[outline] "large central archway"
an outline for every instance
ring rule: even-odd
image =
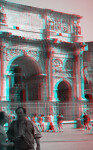
[[[9,94],[11,101],[18,102],[33,101],[37,101],[41,99],[41,81],[40,77],[41,71],[39,66],[36,61],[32,58],[27,56],[22,56],[17,58],[12,62],[12,63],[10,67],[11,76],[10,85],[9,83],[10,87]]]

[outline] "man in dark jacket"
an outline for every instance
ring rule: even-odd
[[[11,123],[7,132],[8,138],[10,141],[14,142],[14,150],[34,150],[34,139],[35,139],[37,146],[36,150],[40,150],[40,140],[41,136],[40,132],[36,126],[35,126],[31,120],[27,120],[25,119],[26,115],[26,110],[22,107],[18,107],[15,112],[16,112],[17,118],[17,120],[16,120]]]

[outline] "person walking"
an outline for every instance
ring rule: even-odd
[[[0,114],[0,150],[6,150],[7,147],[13,147],[14,145],[14,143],[10,142],[7,141],[7,135],[4,129],[4,124],[8,122],[8,115],[3,111],[1,111]]]
[[[60,113],[57,117],[58,129],[59,132],[63,131],[63,126],[62,125],[63,119],[63,115],[61,114]]]
[[[80,117],[82,128],[83,131],[84,129],[84,115],[82,111]]]
[[[89,114],[87,114],[87,129],[90,130],[90,120],[91,122]]]
[[[41,132],[44,132],[44,115],[43,114],[39,116],[39,123],[41,128]]]
[[[51,131],[49,132],[55,132],[54,123],[54,117],[51,112],[47,117],[48,124],[48,128],[47,132]]]
[[[83,118],[84,120],[84,129],[86,129],[87,131],[88,127],[88,115],[84,112]]]
[[[15,111],[17,116],[17,120],[16,120],[11,123],[9,128],[7,132],[8,137],[10,141],[14,142],[14,150],[35,150],[34,147],[34,138],[35,140],[37,145],[36,150],[40,150],[40,142],[41,134],[39,130],[35,124],[34,126],[34,124],[31,120],[27,120],[25,119],[26,115],[26,111],[25,108],[21,107],[18,107]]]

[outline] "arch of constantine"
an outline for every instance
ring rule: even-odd
[[[0,69],[0,101],[11,105],[14,103],[23,103],[28,106],[32,104],[31,113],[42,113],[46,115],[50,111],[54,114],[63,113],[65,118],[70,120],[74,119],[79,116],[84,107],[83,102],[87,101],[84,95],[84,91],[83,66],[83,52],[88,50],[87,45],[83,42],[81,33],[80,22],[81,16],[72,14],[68,14],[61,12],[57,12],[52,10],[37,8],[31,6],[27,6],[19,4],[12,3],[2,0],[1,0],[0,5],[0,12],[1,16],[0,23]],[[37,105],[43,108],[41,109],[37,108]],[[80,103],[80,107],[76,106]]]

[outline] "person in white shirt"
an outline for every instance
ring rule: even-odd
[[[12,145],[12,148],[14,144],[11,142],[6,142],[7,138],[7,135],[4,129],[4,124],[8,122],[8,116],[5,112],[1,111],[0,114],[0,150],[6,150],[6,147],[11,147]]]

